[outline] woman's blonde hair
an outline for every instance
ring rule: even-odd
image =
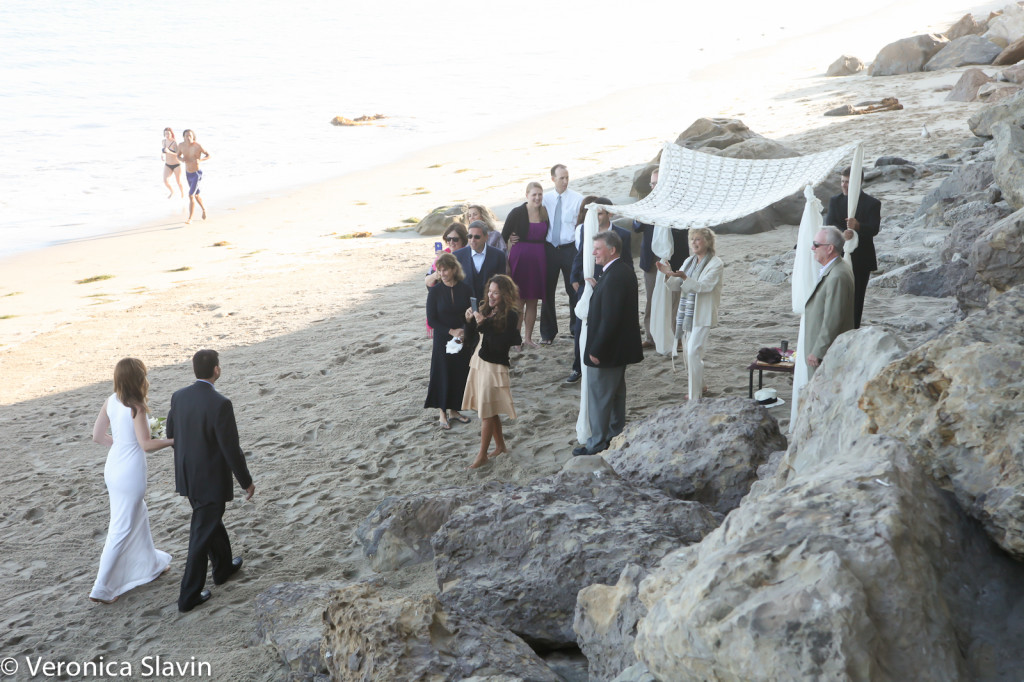
[[[466,211],[463,215],[463,219],[465,220],[467,225],[471,222],[468,218],[469,211],[474,209],[478,212],[480,216],[479,220],[483,222],[487,225],[489,231],[493,231],[497,230],[496,222],[494,214],[487,208],[481,205],[469,205]]]
[[[543,187],[541,183],[536,181],[532,181],[528,183],[526,190],[526,195],[529,195],[531,189],[535,188],[540,190],[543,195]],[[542,203],[540,207],[540,215],[543,221],[550,224],[550,219],[546,208]]]
[[[148,413],[147,397],[149,385],[146,367],[140,359],[128,357],[119,361],[115,367],[114,374],[114,390],[119,401],[124,405],[131,408],[132,419],[137,415],[138,410]]]
[[[715,234],[711,229],[702,227],[700,228],[691,228],[688,235],[692,238],[696,234],[703,236],[707,246],[707,251],[709,255],[714,256],[715,254]]]

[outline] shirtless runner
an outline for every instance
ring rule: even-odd
[[[202,218],[206,220],[206,211],[200,196],[199,184],[202,178],[202,172],[199,168],[199,161],[206,161],[211,158],[208,152],[199,144],[195,140],[195,133],[190,129],[183,131],[183,141],[178,147],[178,158],[185,163],[186,177],[189,187],[189,215],[186,224],[190,224],[193,216],[194,207],[197,202],[202,210]]]

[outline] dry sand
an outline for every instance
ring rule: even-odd
[[[438,431],[435,411],[423,409],[431,344],[424,334],[424,275],[435,239],[381,231],[442,205],[466,199],[508,208],[555,161],[569,164],[575,190],[625,196],[634,170],[699,115],[740,117],[754,130],[806,153],[862,138],[869,159],[888,153],[921,160],[955,147],[969,134],[964,121],[978,105],[946,103],[940,87],[954,83],[961,70],[881,79],[821,77],[835,49],[803,60],[804,71],[771,72],[768,55],[757,55],[759,73],[739,80],[716,81],[712,72],[667,106],[662,88],[623,92],[590,105],[510,127],[482,139],[426,151],[390,165],[247,206],[224,206],[209,197],[209,221],[148,225],[126,234],[55,247],[4,262],[0,275],[0,315],[16,316],[0,320],[0,437],[3,467],[0,655],[56,661],[130,661],[137,670],[143,656],[211,662],[215,680],[279,679],[284,672],[273,650],[251,643],[254,597],[279,581],[373,578],[352,531],[385,495],[492,480],[522,482],[557,471],[571,454],[580,387],[561,384],[572,364],[572,340],[562,335],[553,346],[513,357],[512,386],[520,418],[505,427],[511,452],[476,472],[465,471],[479,443],[479,421]],[[217,388],[233,399],[256,488],[254,501],[231,503],[225,517],[236,554],[246,559],[240,578],[213,590],[214,600],[187,615],[174,607],[187,545],[189,508],[174,492],[171,451],[150,455],[148,503],[155,544],[175,557],[169,574],[105,607],[87,601],[108,524],[103,448],[90,442],[91,424],[110,389],[111,368],[124,355],[140,356],[150,368],[152,411],[165,415],[171,392],[192,382],[189,357],[200,346],[220,349],[224,375]],[[759,347],[795,339],[798,320],[790,313],[789,284],[769,285],[752,274],[752,262],[793,248],[797,228],[784,227],[763,235],[719,237],[719,253],[727,264],[720,324],[708,341],[707,376],[713,396],[746,394],[746,367]],[[864,324],[891,325],[911,342],[931,332],[951,308],[949,301],[897,296],[893,290],[871,287]],[[685,395],[685,370],[651,354],[629,371],[628,419],[639,419]],[[883,216],[911,211],[936,180],[868,187],[883,202]],[[896,95],[906,110],[841,120],[821,117],[832,106]],[[384,588],[413,592],[432,588],[430,571],[422,567],[376,578]],[[765,382],[789,402],[790,380],[768,375]],[[370,229],[374,238],[339,240],[338,234]],[[567,329],[567,307],[560,298],[560,327]],[[774,410],[785,428],[789,406]],[[98,275],[114,277],[86,284],[74,282]],[[933,132],[930,138],[919,137],[922,122]],[[902,36],[930,27],[910,25]],[[858,53],[867,60],[877,45]]]

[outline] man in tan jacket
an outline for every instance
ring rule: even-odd
[[[851,267],[842,258],[844,239],[842,234],[836,227],[824,227],[817,233],[812,244],[815,259],[821,267],[817,283],[806,303],[804,313],[806,340],[805,344],[808,381],[812,378],[829,347],[839,335],[854,328],[854,277]]]

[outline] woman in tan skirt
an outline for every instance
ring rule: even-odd
[[[467,321],[466,334],[480,334],[482,338],[471,361],[462,408],[476,410],[481,421],[481,443],[479,452],[469,468],[476,468],[507,451],[499,414],[506,414],[515,420],[516,414],[510,390],[509,375],[509,348],[523,343],[519,328],[519,312],[521,308],[518,288],[511,278],[505,275],[495,275],[488,281],[485,300],[476,313],[467,309],[465,316]],[[495,449],[488,454],[488,448],[493,437]]]

